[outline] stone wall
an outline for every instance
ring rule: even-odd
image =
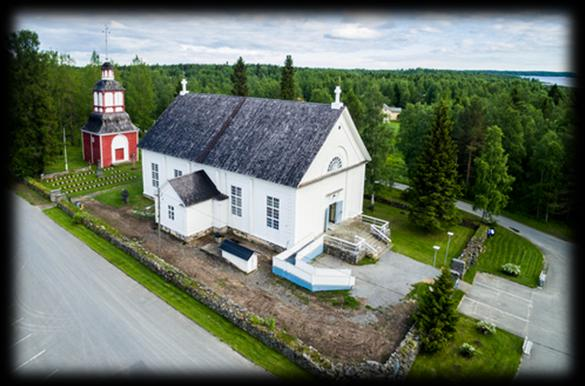
[[[462,276],[469,267],[473,265],[476,261],[479,256],[483,253],[484,249],[484,245],[487,238],[487,227],[484,225],[480,225],[476,230],[474,234],[468,242],[466,246],[459,257],[460,260],[464,261],[465,265],[465,271],[460,275]]]
[[[128,239],[87,212],[80,211],[72,204],[64,199],[56,204],[62,210],[70,216],[78,218],[83,225],[137,260],[167,281],[173,284],[235,325],[258,339],[266,345],[276,350],[298,365],[317,377],[330,379],[365,378],[403,379],[408,372],[419,350],[418,340],[412,328],[406,335],[402,342],[385,363],[374,361],[365,361],[357,363],[344,363],[334,362],[320,353],[313,347],[290,335],[284,330],[276,326],[271,327],[262,323],[258,323],[262,318],[230,300],[219,295],[206,286],[194,280],[178,269],[144,248],[140,243]]]
[[[337,257],[351,264],[358,264],[366,255],[366,251],[364,250],[357,252],[352,252],[348,251],[327,243],[328,242],[324,242],[324,253]]]

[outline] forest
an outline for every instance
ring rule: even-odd
[[[126,88],[126,107],[133,121],[145,134],[178,93],[181,79],[187,78],[189,92],[247,95],[253,97],[293,99],[306,102],[329,103],[333,101],[335,85],[341,85],[341,99],[347,107],[372,157],[366,171],[366,193],[375,193],[378,186],[396,181],[408,182],[419,156],[425,152],[425,141],[431,129],[439,103],[452,125],[450,135],[456,150],[456,175],[460,198],[473,200],[480,158],[486,145],[490,127],[498,126],[511,184],[505,209],[547,221],[553,219],[570,224],[574,221],[576,181],[575,168],[576,148],[575,144],[574,89],[560,86],[546,86],[535,80],[524,79],[507,74],[425,69],[387,70],[308,68],[292,66],[294,58],[283,58],[283,66],[245,63],[241,57],[237,64],[187,64],[165,65],[148,64],[136,56],[131,65],[114,64],[115,78]],[[94,52],[88,65],[78,66],[65,52],[41,51],[37,34],[31,31],[18,31],[8,35],[9,73],[9,172],[12,177],[38,176],[49,161],[63,151],[63,136],[69,145],[80,146],[80,127],[85,124],[92,107],[92,88],[99,78],[102,59]],[[399,124],[383,123],[382,105],[402,107]]]

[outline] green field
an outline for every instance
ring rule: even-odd
[[[431,355],[422,353],[418,355],[406,379],[410,381],[433,380],[461,381],[480,380],[493,380],[512,381],[521,361],[523,339],[500,329],[493,335],[484,335],[477,331],[475,326],[476,320],[460,314],[456,329],[457,329],[454,339],[441,351]],[[466,342],[474,345],[479,351],[471,358],[465,358],[459,354],[459,347]]]
[[[574,241],[574,231],[568,224],[550,220],[548,223],[523,214],[505,211],[502,215],[533,228],[567,241]]]
[[[227,320],[170,283],[167,282],[133,258],[81,225],[74,225],[70,217],[57,208],[45,210],[45,214],[65,229],[74,235],[119,269],[183,314],[210,332],[245,357],[273,374],[283,378],[310,378],[309,374],[278,352],[268,347],[257,339],[235,326]]]
[[[448,238],[447,231],[441,232],[428,233],[413,225],[408,218],[408,212],[404,210],[379,202],[375,204],[374,211],[368,210],[369,200],[364,200],[364,214],[390,221],[391,239],[393,244],[392,250],[429,265],[433,264],[434,251],[433,246],[438,245],[441,247],[437,254],[436,262],[436,266],[443,265]],[[450,242],[448,254],[446,262],[449,266],[451,258],[457,258],[461,253],[474,232],[474,229],[460,225],[456,225],[450,229],[454,234]]]
[[[487,240],[485,246],[486,250],[479,258],[475,264],[467,271],[463,278],[464,281],[471,283],[477,271],[485,272],[497,275],[530,287],[536,287],[538,284],[538,277],[543,268],[544,260],[542,252],[534,245],[524,238],[505,228],[496,225],[496,234],[491,238]],[[517,277],[507,275],[501,271],[501,266],[509,262],[520,265],[521,269],[521,274]]]
[[[146,207],[152,206],[155,202],[143,196],[143,182],[140,174],[139,177],[133,180],[130,184],[118,186],[106,192],[100,194],[94,197],[98,201],[116,208],[120,208],[129,206],[136,210],[144,211]],[[128,204],[124,204],[120,193],[125,189],[129,192],[128,200]]]
[[[83,160],[82,149],[81,145],[77,146],[67,145],[67,159],[68,167],[69,171],[73,171],[80,168],[86,167],[89,165]],[[61,148],[61,153],[52,160],[52,162],[48,163],[45,167],[44,173],[47,174],[65,171],[65,165],[64,156]]]

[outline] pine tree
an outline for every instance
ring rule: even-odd
[[[238,60],[233,67],[233,73],[231,77],[232,82],[233,86],[232,93],[233,95],[242,96],[248,96],[248,91],[246,71],[245,64],[241,56]]]
[[[474,209],[483,209],[482,219],[492,220],[492,215],[499,215],[508,202],[508,197],[514,178],[508,174],[508,170],[507,161],[508,157],[505,153],[502,143],[502,130],[497,126],[491,126],[486,129],[485,143],[480,156],[474,160],[476,171],[476,180],[474,186]]]
[[[294,100],[295,98],[295,94],[294,71],[292,57],[289,55],[287,55],[282,71],[281,80],[281,99]]]
[[[417,330],[420,337],[421,349],[426,352],[432,353],[440,350],[448,341],[452,339],[456,330],[456,326],[458,319],[458,315],[456,310],[457,306],[454,296],[454,284],[449,270],[443,266],[441,274],[422,296],[418,301],[418,306],[414,316]]]
[[[446,226],[454,224],[458,219],[455,202],[460,193],[460,187],[457,182],[457,148],[451,136],[453,123],[449,115],[449,108],[447,101],[443,99],[438,104],[435,110],[434,119],[430,133],[426,136],[423,148],[415,164],[415,168],[411,176],[411,185],[407,195],[410,206],[409,217],[413,223],[429,231],[440,230]]]

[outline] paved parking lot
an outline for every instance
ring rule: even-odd
[[[458,310],[462,313],[474,318],[488,321],[493,323],[498,327],[517,335],[523,337],[527,336],[529,322],[533,307],[533,289],[490,274],[482,273],[477,273],[473,284],[460,303]]]
[[[419,262],[406,256],[391,251],[387,251],[376,264],[358,266],[347,263],[336,257],[325,255],[319,256],[312,265],[316,267],[321,267],[341,269],[351,269],[352,275],[356,277],[356,283],[351,292],[352,296],[364,298],[371,307],[381,307],[396,304],[412,289],[411,285],[418,282],[436,277],[440,272],[436,268]]]

